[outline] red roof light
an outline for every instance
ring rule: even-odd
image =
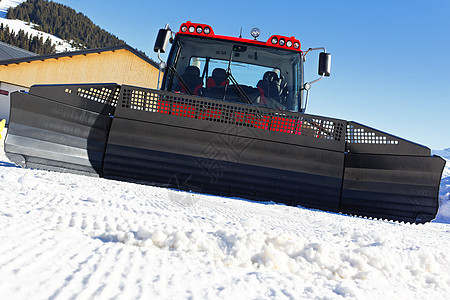
[[[179,32],[182,33],[187,33],[197,35],[214,35],[214,33],[212,29],[209,25],[196,23],[191,23],[189,20],[188,22],[181,24]]]
[[[274,46],[276,47],[294,50],[301,51],[300,47],[301,45],[300,41],[298,40],[294,37],[288,37],[276,35],[272,35],[267,41],[266,44],[270,46]]]

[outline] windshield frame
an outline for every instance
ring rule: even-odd
[[[289,106],[289,108],[271,107],[283,110],[299,112],[303,96],[303,65],[302,52],[286,49],[282,49],[275,47],[271,47],[265,44],[246,43],[244,38],[243,41],[234,40],[230,40],[226,38],[198,36],[183,34],[178,33],[175,37],[167,62],[162,83],[161,89],[167,91],[174,91],[174,85],[177,81],[176,77],[171,68],[178,69],[177,74],[187,66],[177,67],[182,56],[183,64],[189,65],[189,61],[194,57],[203,58],[209,58],[194,53],[194,54],[188,57],[183,57],[183,50],[182,43],[191,43],[189,42],[202,43],[203,40],[205,44],[205,49],[209,49],[206,44],[214,45],[219,44],[224,46],[223,56],[219,57],[213,55],[208,59],[214,59],[223,61],[228,63],[231,56],[231,63],[241,63],[261,67],[265,67],[279,69],[275,62],[266,58],[266,63],[262,61],[251,63],[247,61],[244,62],[235,56],[239,56],[239,51],[232,51],[233,47],[239,46],[248,47],[251,49],[261,50],[261,53],[267,53],[275,58],[284,59],[285,65],[288,66],[286,57],[295,57],[296,61],[291,65],[291,69],[287,71],[287,66],[285,69],[286,74],[290,74],[291,78],[287,80],[290,84],[289,91],[291,95],[289,100],[294,104]],[[206,88],[206,80],[211,70],[201,70],[200,76]],[[225,99],[225,94],[222,100],[234,102],[231,100]],[[198,95],[202,97],[208,97],[208,95]],[[202,72],[207,71],[206,77]]]

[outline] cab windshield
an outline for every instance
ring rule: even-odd
[[[170,91],[200,96],[209,98],[242,103],[291,111],[298,111],[301,93],[302,71],[302,61],[300,52],[286,50],[262,46],[245,44],[232,41],[177,34],[169,60],[169,68],[166,72],[166,76],[163,89]]]

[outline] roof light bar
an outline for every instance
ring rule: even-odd
[[[293,37],[288,38],[283,36],[273,35],[267,40],[266,44],[282,48],[294,50],[301,51],[300,46],[301,46],[300,41]]]
[[[263,45],[291,50],[297,51],[301,51],[301,44],[299,40],[293,37],[289,37],[277,35],[273,35],[265,42],[260,41],[256,40],[257,37],[260,32],[258,28],[252,28],[252,35],[255,39],[255,40],[242,39],[241,37],[237,38],[224,36],[215,36],[213,29],[209,25],[197,23],[193,23],[189,21],[181,24],[180,28],[179,33],[200,36],[214,36],[218,38],[230,40],[234,40],[239,42],[250,43],[254,44]]]
[[[180,32],[182,33],[186,33],[198,35],[213,35],[214,33],[211,27],[208,25],[196,23],[192,23],[189,21],[185,23],[183,23],[180,27]]]

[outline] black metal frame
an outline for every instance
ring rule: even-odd
[[[33,86],[28,93],[17,92],[12,94],[10,126],[5,143],[5,151],[11,160],[24,166],[80,173],[228,196],[239,197],[262,201],[273,201],[343,213],[411,222],[427,222],[437,214],[439,182],[445,162],[440,157],[432,157],[428,148],[413,143],[354,122],[309,115],[149,89],[111,84],[98,85],[69,85]]]

